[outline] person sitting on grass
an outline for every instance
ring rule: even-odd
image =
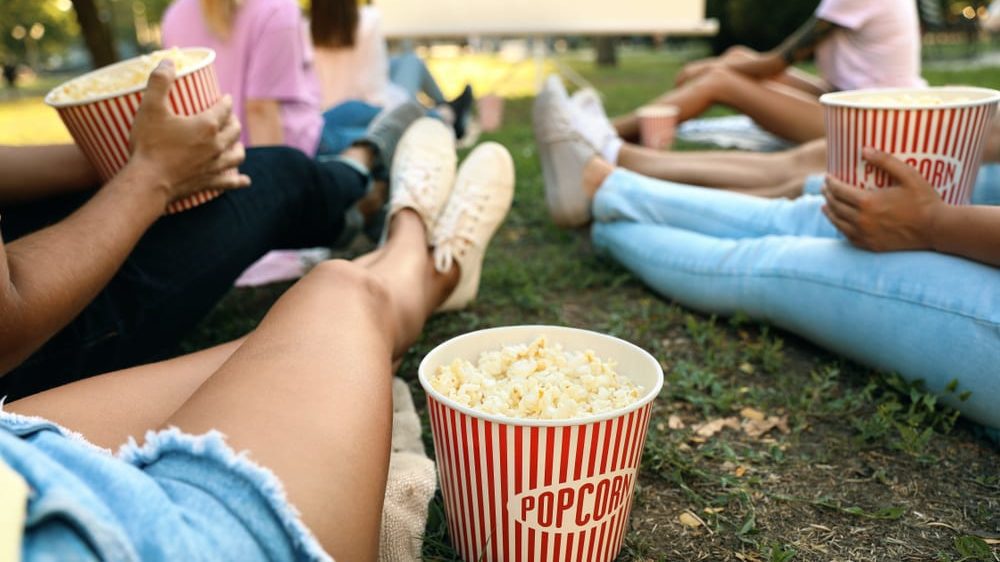
[[[385,245],[353,261],[332,261],[319,264],[277,301],[256,329],[242,339],[182,357],[87,379],[5,405],[0,413],[0,470],[31,488],[22,548],[23,560],[237,560],[241,562],[299,560],[376,561],[392,426],[392,366],[418,338],[427,317],[437,310],[462,308],[475,297],[486,245],[510,209],[515,174],[510,154],[495,142],[476,147],[456,173],[453,133],[437,120],[416,122],[401,142],[394,177],[422,178],[420,182],[398,182],[393,190]],[[20,508],[9,489],[0,493],[9,507]],[[122,446],[116,456],[98,449]]]
[[[558,115],[570,119],[563,125],[563,130],[572,130],[598,153],[606,162],[648,177],[772,198],[795,198],[805,193],[818,194],[824,179],[822,175],[826,168],[827,146],[825,136],[782,151],[766,153],[741,151],[662,151],[626,142],[620,138],[607,116],[600,95],[592,88],[583,88],[569,96],[558,76],[551,76],[543,87],[561,98],[568,98],[567,111]],[[977,177],[977,185],[1000,182],[1000,119],[995,119],[984,144],[983,163]],[[993,193],[989,188],[973,190],[973,203],[990,203],[985,197]]]
[[[820,195],[806,195],[794,200],[773,200],[653,179],[611,165],[573,131],[566,128],[569,100],[548,89],[535,102],[535,131],[545,178],[546,200],[551,214],[564,225],[583,225],[593,220],[591,235],[595,248],[624,265],[657,293],[705,313],[728,315],[742,313],[788,330],[844,356],[873,367],[898,373],[910,381],[923,380],[928,389],[972,420],[985,426],[994,439],[1000,440],[1000,380],[997,376],[1000,324],[1000,206],[948,206],[916,170],[886,153],[866,148],[864,158],[896,179],[897,187],[866,192],[828,177]],[[1000,182],[978,187],[993,190],[982,198],[1000,202]]]
[[[676,78],[676,88],[650,103],[678,106],[680,122],[698,116],[717,103],[749,116],[763,128],[780,137],[798,144],[825,136],[823,113],[817,98],[825,92],[880,87],[923,87],[925,83],[920,76],[920,31],[916,4],[911,0],[822,0],[812,17],[775,49],[763,54],[741,46],[729,49],[723,56],[696,61],[686,65]],[[620,137],[630,140],[639,139],[638,116],[633,112],[617,118],[614,123]],[[814,55],[820,74],[818,78],[791,66]]]
[[[351,124],[363,129],[368,120],[382,108],[417,99],[422,94],[432,103],[431,109],[454,128],[457,139],[461,140],[465,135],[474,99],[471,86],[467,85],[457,97],[449,101],[445,98],[437,82],[421,58],[411,52],[389,56],[378,9],[367,2],[360,7],[357,0],[313,0],[310,4],[310,30],[315,53],[315,68],[322,95],[321,107],[326,108],[325,119],[350,140]]]
[[[167,93],[174,79],[173,63],[164,62],[152,74],[132,131],[132,158],[121,172],[102,187],[96,172],[76,146],[0,147],[0,234],[0,395],[13,399],[88,376],[173,356],[180,340],[229,291],[240,273],[269,250],[333,245],[344,238],[350,224],[368,219],[373,227],[385,199],[385,185],[367,191],[375,150],[390,155],[409,121],[395,119],[392,113],[373,125],[366,144],[348,149],[339,159],[322,164],[289,147],[245,149],[239,141],[240,127],[228,96],[201,115],[178,117],[167,108]],[[209,188],[231,190],[217,199],[180,214],[161,216],[169,202]]]

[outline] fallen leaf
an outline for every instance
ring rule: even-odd
[[[755,369],[754,369],[753,365],[747,362],[745,362],[739,365],[738,369],[742,372],[749,375],[754,373]]]
[[[678,517],[678,521],[683,525],[690,528],[696,528],[700,527],[705,524],[700,518],[689,511],[683,511]]]
[[[741,478],[746,474],[747,470],[746,466],[741,465],[737,467],[734,473],[737,478]]]
[[[683,421],[679,416],[675,415],[670,415],[668,418],[668,427],[675,430],[682,429],[686,426]]]
[[[656,429],[661,432],[665,431],[666,429],[666,425],[661,422],[660,422],[656,424]]]
[[[725,428],[740,430],[740,425],[739,420],[735,417],[727,417],[708,421],[694,427],[695,432],[698,436],[706,438],[711,437]]]
[[[787,415],[779,417],[775,416],[771,416],[759,421],[751,419],[745,419],[742,425],[743,431],[749,436],[753,438],[760,437],[772,430],[776,428],[783,434],[788,434],[790,431],[788,424]]]
[[[724,507],[706,507],[702,510],[707,514],[715,514],[720,513],[724,511]]]
[[[764,421],[766,417],[764,413],[757,410],[749,407],[745,407],[740,411],[740,415],[744,418],[755,421]]]

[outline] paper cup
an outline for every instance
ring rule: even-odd
[[[674,140],[679,110],[675,105],[647,105],[639,108],[637,112],[639,123],[641,145],[660,150],[669,148]]]
[[[495,94],[488,94],[477,99],[477,110],[480,122],[481,128],[483,132],[492,132],[497,130],[502,126],[504,107],[504,98]]]
[[[419,379],[427,395],[428,408],[448,526],[453,545],[465,561],[549,561],[582,560],[597,562],[615,560],[625,535],[652,405],[663,384],[663,373],[657,361],[644,350],[612,336],[571,328],[547,326],[516,326],[483,330],[459,336],[436,347],[420,362]],[[435,391],[428,382],[440,366],[460,357],[475,362],[481,352],[512,344],[529,343],[541,334],[568,350],[593,350],[601,359],[617,361],[617,371],[644,389],[640,399],[627,408],[607,414],[572,420],[525,420],[481,413],[464,407]]]
[[[882,170],[866,162],[862,157],[862,148],[871,147],[893,154],[918,170],[938,192],[945,202],[955,205],[969,204],[979,166],[983,147],[1000,99],[1000,92],[990,89],[966,87],[935,87],[920,89],[877,89],[840,92],[823,95],[819,100],[825,107],[828,173],[847,183],[869,190],[885,188],[894,184],[895,180]]]
[[[108,181],[125,166],[130,156],[130,135],[134,118],[139,106],[146,83],[111,93],[103,93],[69,101],[63,99],[57,94],[64,86],[89,80],[99,75],[107,76],[126,65],[133,64],[136,59],[131,59],[93,71],[54,88],[45,98],[45,103],[55,108],[74,140],[97,170],[104,181]],[[211,107],[221,96],[214,68],[215,51],[205,48],[183,48],[184,53],[202,54],[202,60],[178,73],[177,78],[169,93],[169,104],[174,113],[180,115],[194,115]],[[167,208],[166,213],[170,214],[189,209],[216,198],[222,191],[207,190],[173,202]]]

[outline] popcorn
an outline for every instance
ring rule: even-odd
[[[100,69],[65,83],[54,90],[50,96],[51,103],[68,103],[108,94],[113,94],[145,85],[152,70],[164,59],[170,59],[174,62],[175,70],[178,75],[203,61],[206,55],[204,50],[183,50],[176,48],[156,51],[148,55],[139,56],[124,63]]]
[[[523,344],[504,346],[500,350],[483,352],[475,365],[465,359],[457,359],[439,368],[429,381],[432,388],[460,404],[484,413],[524,419],[570,419],[600,414],[625,408],[639,399],[641,388],[615,372],[613,361],[603,361],[591,351],[564,351],[560,344],[550,344],[543,335],[528,345]]]
[[[921,107],[936,106],[951,103],[966,103],[974,100],[968,97],[944,97],[932,94],[899,93],[901,94],[875,94],[857,97],[851,101],[861,104],[874,106],[895,107]]]

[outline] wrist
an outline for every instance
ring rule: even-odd
[[[144,208],[148,207],[162,213],[172,198],[173,185],[154,163],[138,155],[134,155],[120,172],[105,186],[104,191],[114,191],[117,196],[138,201]]]
[[[952,217],[958,208],[939,201],[932,206],[929,210],[926,230],[927,234],[926,244],[929,249],[938,252],[945,252],[947,238],[945,234],[948,230],[948,224],[953,220]]]

